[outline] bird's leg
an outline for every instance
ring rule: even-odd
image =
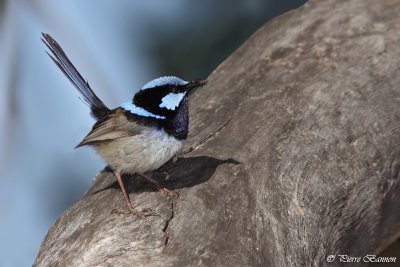
[[[141,173],[135,173],[139,176],[155,186],[158,191],[162,193],[166,194],[167,197],[171,197],[178,196],[178,193],[174,191],[169,190],[161,186],[157,181],[150,177]]]
[[[128,194],[127,193],[124,185],[122,179],[120,170],[115,170],[114,173],[114,175],[117,180],[119,185],[122,192],[128,208],[127,210],[122,210],[114,211],[118,213],[129,214],[129,213],[140,217],[143,218],[147,217],[148,216],[154,216],[154,215],[151,211],[147,210],[139,211],[135,210],[132,205]]]

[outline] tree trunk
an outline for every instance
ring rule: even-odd
[[[88,192],[56,221],[43,242],[35,265],[40,266],[311,266],[327,265],[327,255],[337,255],[330,266],[341,265],[338,254],[361,256],[378,253],[400,236],[400,190],[399,186],[400,158],[400,20],[400,2],[389,0],[310,1],[304,6],[268,22],[210,75],[208,85],[196,92],[191,99],[191,131],[186,148],[193,147],[175,165],[171,164],[152,174],[168,188],[178,190],[180,197],[167,198],[139,178],[125,177],[133,204],[139,209],[149,208],[159,215],[142,219],[129,215],[111,214],[112,209],[124,209],[125,203],[112,174],[106,171],[99,174]]]

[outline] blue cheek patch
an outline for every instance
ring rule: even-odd
[[[170,93],[162,98],[161,100],[161,104],[158,106],[161,108],[165,108],[169,110],[175,110],[179,105],[182,100],[185,96],[186,93],[184,92],[182,93]]]
[[[150,117],[158,119],[167,119],[165,118],[167,117],[154,114],[148,111],[143,108],[135,106],[134,104],[130,102],[125,102],[127,103],[123,103],[120,107],[127,111],[128,111],[133,114],[144,117]]]

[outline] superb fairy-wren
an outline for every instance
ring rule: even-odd
[[[110,109],[99,99],[68,58],[58,43],[48,34],[42,33],[42,40],[50,51],[49,55],[54,62],[79,91],[91,109],[91,114],[97,121],[90,132],[76,147],[88,145],[94,147],[97,152],[110,166],[125,198],[128,208],[127,212],[142,217],[152,214],[145,211],[139,211],[134,209],[124,186],[121,175],[125,173],[136,174],[156,185],[158,189],[168,191],[158,185],[156,181],[143,173],[158,169],[177,154],[188,134],[189,120],[188,96],[191,91],[206,84],[206,80],[186,81],[173,76],[166,76],[155,79],[146,84],[134,96],[132,101],[125,103],[114,109]]]

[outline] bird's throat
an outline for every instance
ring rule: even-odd
[[[187,137],[189,125],[189,113],[188,100],[188,96],[185,96],[182,100],[173,117],[171,117],[169,122],[168,123],[166,131],[177,139],[182,140],[186,139]]]

